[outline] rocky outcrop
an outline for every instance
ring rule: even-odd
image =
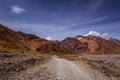
[[[67,48],[71,49],[71,50],[75,51],[80,54],[80,53],[93,54],[120,54],[120,43],[119,45],[120,41],[112,38],[113,39],[105,39],[100,37],[94,36],[88,35],[90,36],[84,36],[80,35],[72,38],[67,38],[62,41],[59,42],[60,45]]]

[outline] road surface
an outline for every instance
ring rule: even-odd
[[[32,67],[28,69],[25,71],[24,71],[17,75],[12,78],[14,80],[14,79],[25,80],[115,80],[117,79],[107,77],[101,73],[96,70],[95,70],[91,68],[90,67],[89,65],[85,64],[82,62],[77,63],[73,62],[63,59],[55,57],[53,57],[50,61],[44,64],[35,66],[36,67]]]

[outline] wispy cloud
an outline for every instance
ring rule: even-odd
[[[16,22],[9,22],[2,20],[0,20],[0,24],[1,22],[2,24],[7,26],[12,29],[17,31],[21,31],[27,33],[37,34],[37,36],[41,37],[46,39],[48,37],[52,37],[52,40],[56,40],[57,39],[61,40],[69,36],[69,37],[79,35],[83,35],[90,31],[96,31],[97,33],[101,32],[100,35],[103,36],[108,36],[106,35],[110,36],[109,35],[115,38],[116,38],[120,39],[119,34],[119,28],[120,22],[117,22],[104,25],[100,25],[95,27],[86,27],[77,29],[73,29],[69,30],[68,28],[64,27],[58,27],[56,28],[53,26],[38,24],[24,23],[18,22],[20,23]],[[117,27],[118,31],[116,29]],[[116,32],[111,32],[114,31]]]
[[[16,6],[11,6],[11,10],[13,13],[20,14],[26,12],[26,10],[20,7]]]
[[[104,1],[105,0],[91,0],[92,3],[88,6],[89,8],[88,9],[93,12],[96,12],[102,4]]]
[[[98,22],[106,20],[109,16],[104,16],[96,18],[91,18],[81,23],[81,25],[85,24],[89,24]]]
[[[63,30],[67,29],[64,27],[57,26],[59,27],[57,27],[45,24],[38,24],[26,23],[18,22],[14,22],[10,21],[12,22],[5,21],[0,19],[0,24],[2,24],[9,27],[10,28],[17,31],[21,31],[27,33],[36,34],[37,36],[47,38],[47,36],[53,37],[51,38],[54,39],[53,34],[60,33],[58,32],[63,32]]]
[[[93,25],[97,23],[102,22],[106,20],[108,20],[106,19],[110,16],[101,16],[103,17],[92,18],[94,17],[88,18],[88,19],[83,21],[76,24],[68,25],[67,27],[70,29],[80,29],[78,28],[82,29],[80,28],[86,28],[83,26],[87,26],[92,24]],[[92,26],[91,25],[91,27],[92,27]]]

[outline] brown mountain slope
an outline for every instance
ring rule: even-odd
[[[118,40],[112,39],[114,40],[108,40],[110,39],[107,40],[100,37],[94,36],[79,36],[81,35],[77,36],[73,38],[67,38],[64,40],[58,43],[60,44],[60,45],[73,50],[74,51],[78,52],[79,53],[95,54],[120,54],[120,45],[118,44],[120,41]]]
[[[20,32],[17,32],[12,30],[8,28],[3,26],[4,25],[0,25],[0,51],[2,52],[6,51],[4,52],[8,51],[6,52],[23,52],[21,53],[25,52],[23,53],[27,52],[28,54],[28,52],[32,53],[30,52],[35,53],[40,53],[55,54],[71,54],[73,53],[69,50],[54,43],[50,41],[40,38],[37,36],[32,34],[28,34]]]
[[[11,30],[11,29],[8,28],[1,25],[0,26],[0,47],[2,51],[3,49],[3,51],[11,49],[12,50],[25,50],[25,51],[30,49],[24,45],[23,42],[25,42],[21,40],[23,40],[23,37],[19,36],[19,33],[16,32]]]
[[[120,40],[119,40],[112,38],[108,38],[110,39],[106,39],[109,41],[115,43],[115,44],[120,46]]]
[[[77,39],[68,37],[69,38],[67,38],[60,42],[57,42],[58,44],[73,51],[78,52],[83,52],[87,49],[88,43],[79,41]]]

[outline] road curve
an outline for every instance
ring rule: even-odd
[[[15,75],[15,76],[10,79],[15,80],[19,80],[17,79],[22,80],[112,80],[114,79],[110,79],[104,76],[98,72],[95,72],[97,71],[91,69],[91,68],[88,67],[90,66],[80,63],[79,64],[79,65],[70,61],[63,59],[55,57],[54,56],[51,60],[46,63],[38,65],[35,66],[28,69],[27,70]]]

